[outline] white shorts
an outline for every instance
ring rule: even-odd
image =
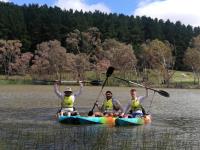
[[[142,110],[137,110],[135,111],[131,112],[133,113],[141,113],[142,115]]]
[[[61,112],[73,112],[75,110],[72,108],[63,108],[62,107]]]

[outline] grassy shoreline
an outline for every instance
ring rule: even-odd
[[[169,88],[186,89],[200,89],[200,85],[195,84],[192,82],[182,82],[184,81],[180,82],[172,83],[167,87],[166,85],[160,84],[161,85],[157,84],[152,84],[151,87],[158,88]],[[24,80],[16,79],[18,80],[12,79],[2,80],[1,78],[0,83],[0,85],[51,85],[54,83],[50,82],[43,82],[37,83],[33,81],[35,80]],[[107,84],[110,86],[123,86],[128,87],[132,85],[129,84],[124,83],[126,84],[124,84],[120,82],[116,83],[110,82]],[[89,86],[93,86],[94,85],[88,84],[85,85]],[[68,85],[75,85],[73,84],[65,84]]]
[[[158,78],[156,77],[154,72],[151,72],[149,75],[149,85],[150,87],[159,88],[170,88],[189,89],[199,89],[200,87],[197,83],[195,85],[194,82],[194,77],[192,72],[190,72],[176,71],[173,76],[168,87],[166,86],[168,85],[160,84],[158,82]],[[6,76],[2,75],[0,75],[0,85],[19,84],[41,85],[50,85],[54,83],[52,82],[41,82],[33,82],[38,80],[32,80],[31,76],[30,75],[20,76],[9,76],[6,80]],[[131,86],[131,85],[123,81],[120,81],[110,77],[107,83],[107,85],[112,86]],[[96,78],[95,73],[91,73],[91,72],[86,74],[86,79],[90,80],[89,81]],[[124,78],[128,80],[133,79],[135,79],[133,81],[137,82],[136,79],[137,78],[133,75],[129,76],[130,79]],[[72,75],[67,75],[67,77],[63,79],[69,81],[71,80],[70,76]],[[104,81],[105,79],[105,77],[103,75],[101,78],[100,76],[100,80]],[[86,84],[86,85],[90,86],[88,85],[94,86],[90,84]],[[138,83],[140,83],[141,80],[139,79]],[[69,82],[67,85],[70,85]],[[73,84],[72,84],[71,85],[75,85]]]

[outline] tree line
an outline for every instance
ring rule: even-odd
[[[134,70],[136,73],[141,72],[145,72],[146,68],[156,69],[158,73],[161,82],[168,83],[173,74],[172,69],[181,70],[192,70],[198,78],[198,67],[197,62],[192,63],[193,58],[199,52],[198,43],[198,36],[200,33],[200,27],[185,26],[180,22],[173,23],[169,20],[165,21],[147,17],[131,16],[126,16],[122,14],[107,14],[97,11],[93,13],[87,12],[68,10],[70,11],[62,10],[57,7],[49,7],[46,5],[40,6],[35,4],[19,6],[12,3],[8,3],[0,2],[0,40],[0,63],[1,61],[0,69],[1,73],[8,75],[17,74],[24,74],[30,71],[34,77],[44,74],[49,75],[55,73],[58,77],[63,71],[70,72],[70,71],[83,76],[83,71],[95,69],[97,71],[107,67],[109,65],[115,65],[122,73],[129,69]],[[198,51],[192,57],[190,53],[194,53],[194,48]]]
[[[140,78],[143,77],[147,79],[149,74],[148,69],[155,70],[158,82],[168,85],[174,73],[175,57],[173,56],[174,46],[167,41],[163,42],[157,39],[151,41],[149,40],[141,44],[140,47],[141,51],[138,57],[135,55],[135,51],[132,45],[121,42],[114,39],[109,39],[101,40],[101,33],[97,27],[93,27],[83,32],[76,30],[67,34],[65,41],[67,47],[63,47],[60,41],[56,40],[51,40],[37,44],[34,53],[28,52],[22,52],[22,43],[18,40],[0,40],[0,66],[1,72],[7,76],[14,75],[20,75],[31,74],[33,79],[59,79],[62,74],[68,73],[73,74],[74,79],[80,78],[85,80],[85,72],[93,70],[97,73],[97,77],[110,66],[114,66],[119,73],[125,77],[130,71]],[[193,38],[191,42],[192,46],[187,48],[183,61],[193,72],[199,84],[200,62],[200,45],[200,35]]]

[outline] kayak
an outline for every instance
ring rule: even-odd
[[[111,117],[95,117],[79,116],[58,116],[58,120],[60,123],[69,124],[82,124],[80,125],[89,124],[105,124],[114,125],[115,123],[115,119],[117,118]]]
[[[151,122],[151,117],[150,115],[146,115],[142,117],[130,118],[117,118],[115,121],[115,125],[118,126],[131,126],[129,125],[134,126],[147,124]]]
[[[78,121],[77,116],[59,116],[61,115],[58,116],[58,120],[60,123],[69,124],[79,124],[79,119]]]
[[[145,115],[144,117],[128,118],[124,118],[106,117],[93,117],[81,116],[77,115],[79,116],[58,116],[58,120],[60,123],[69,124],[83,125],[92,124],[105,124],[110,125],[123,126],[127,126],[129,125],[134,126],[147,124],[151,122],[151,116],[149,115]]]
[[[100,118],[98,117],[87,117],[81,116],[77,116],[77,117],[79,124],[83,124],[81,125],[86,124],[100,124]]]
[[[114,126],[115,122],[115,118],[113,117],[91,117],[77,116],[77,118],[79,122],[79,124],[113,124]]]

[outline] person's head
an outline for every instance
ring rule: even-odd
[[[136,89],[132,88],[130,91],[131,96],[135,98],[137,93],[136,94]]]
[[[112,92],[110,91],[106,91],[105,95],[106,93],[106,99],[108,100],[112,98]]]
[[[65,96],[70,96],[72,93],[72,89],[69,87],[68,86],[64,92]]]

